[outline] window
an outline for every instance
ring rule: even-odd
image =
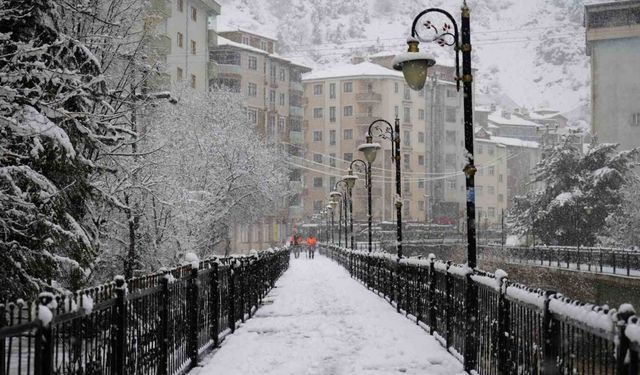
[[[336,167],[336,155],[335,153],[331,153],[329,157],[329,163],[331,167]]]
[[[314,90],[314,95],[317,96],[321,96],[322,94],[322,84],[317,84],[313,86]]]
[[[488,216],[491,218],[495,218],[495,208],[493,207],[489,207],[488,210]]]
[[[408,182],[404,182],[403,187],[403,193],[407,193],[407,195],[410,191],[410,183]]]
[[[409,107],[404,107],[404,122],[407,123],[411,122],[411,118],[410,114],[411,112]]]
[[[330,145],[336,145],[336,130],[330,130]]]
[[[446,144],[451,145],[455,145],[456,143],[456,131],[446,131],[445,136]]]
[[[285,131],[285,119],[284,117],[280,117],[278,120],[278,132],[280,133],[284,133]]]
[[[273,137],[275,134],[276,128],[275,117],[273,116],[269,116],[268,122],[267,125],[267,135],[271,137]]]
[[[353,107],[351,106],[345,106],[343,109],[343,113],[344,117],[349,117],[353,115]]]
[[[500,174],[499,177],[498,181],[501,182],[503,182],[503,174]]]
[[[314,142],[318,142],[322,141],[322,131],[314,131],[313,134],[313,140]]]
[[[411,100],[411,93],[410,89],[406,84],[404,87],[404,99],[407,100]]]
[[[250,38],[247,36],[242,36],[242,44],[249,45],[250,43]]]
[[[196,42],[192,40],[191,41],[191,51],[192,55],[196,55]]]
[[[353,138],[353,130],[351,129],[345,129],[343,132],[343,139],[348,140],[354,139]]]
[[[247,112],[248,118],[251,123],[256,124],[257,122],[257,111],[255,110],[248,110]]]
[[[256,97],[257,95],[257,85],[254,83],[250,83],[252,82],[248,83],[248,96],[252,97]]]
[[[323,210],[323,201],[321,200],[315,200],[313,204],[314,210],[315,212],[319,212]]]
[[[449,188],[454,189],[456,189],[457,183],[457,181],[455,180],[449,180],[448,182]]]
[[[423,189],[425,186],[425,182],[423,181],[419,181],[418,184],[418,188]]]
[[[419,132],[418,135],[418,142],[420,143],[424,143],[425,141],[425,133],[423,132]]]
[[[495,168],[494,166],[490,166],[488,170],[488,172],[490,176],[494,176],[495,174]]]
[[[404,154],[403,156],[404,164],[403,168],[406,170],[410,170],[410,154]]]
[[[233,51],[229,51],[223,50],[221,51],[213,51],[210,53],[211,59],[219,64],[234,65],[241,65],[241,58],[240,53]]]
[[[330,112],[330,122],[332,123],[336,122],[336,107],[333,107],[333,106],[329,108]]]
[[[177,7],[178,11],[183,12],[184,8],[184,0],[177,0]]]
[[[476,186],[476,195],[478,196],[482,196],[483,194],[483,186]]]
[[[488,155],[493,156],[495,152],[495,150],[493,146],[489,146],[487,147]]]
[[[177,34],[177,44],[179,48],[183,48],[183,34],[179,32]]]
[[[284,93],[280,93],[279,96],[279,105],[281,106],[285,106],[286,100],[286,95]]]
[[[322,188],[323,186],[323,178],[321,177],[314,177],[313,182],[314,189],[315,188]]]
[[[283,68],[282,67],[279,71],[279,77],[280,81],[286,81],[286,70]]]
[[[323,118],[323,108],[314,108],[313,112],[314,116],[314,118]]]
[[[344,153],[343,158],[346,162],[350,162],[353,161],[353,154],[351,153]]]
[[[409,147],[411,146],[410,135],[411,134],[410,131],[406,131],[406,129],[403,133],[403,142],[404,146]]]
[[[193,21],[197,21],[197,9],[195,7],[191,7],[191,18]]]
[[[487,189],[487,193],[490,195],[495,195],[495,187],[493,186],[488,186]]]
[[[632,115],[632,121],[631,126],[637,127],[635,126],[640,126],[640,113],[637,113]]]
[[[399,108],[398,106],[394,106],[394,114],[395,118],[398,118],[399,116]]]
[[[457,119],[456,112],[456,108],[447,107],[446,110],[446,117],[445,121],[450,122],[456,122],[456,117]]]
[[[419,155],[418,158],[418,163],[419,165],[424,166],[425,164],[425,159],[424,155]]]
[[[191,88],[196,88],[196,75],[192,74],[191,77]]]
[[[483,154],[483,145],[477,145],[477,154]]]
[[[345,82],[344,85],[344,92],[347,93],[351,93],[353,90],[353,86],[352,82]]]
[[[183,79],[183,72],[182,68],[178,67],[177,70],[177,80],[180,81]]]
[[[260,42],[260,49],[265,50],[263,51],[268,51],[268,43],[266,41],[262,40]]]
[[[394,85],[394,92],[397,94],[399,91],[399,86],[398,82],[395,82]]]
[[[322,154],[314,154],[313,159],[315,163],[319,163],[322,164],[323,162],[323,158]]]
[[[269,102],[273,104],[275,104],[276,100],[276,91],[274,90],[270,90],[269,95]]]
[[[330,99],[335,99],[336,97],[336,85],[335,83],[331,83],[330,86]]]
[[[420,109],[418,110],[419,120],[424,120],[425,118],[425,111],[422,109]]]
[[[502,194],[498,194],[498,201],[500,202],[504,202],[504,195]]]
[[[257,57],[253,56],[249,56],[248,59],[248,65],[249,69],[253,70],[257,70]]]

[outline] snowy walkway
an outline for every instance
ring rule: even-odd
[[[268,297],[266,305],[260,308],[254,318],[250,319],[223,342],[221,348],[203,362],[204,367],[193,370],[190,375],[211,375],[215,374],[236,375],[302,375],[307,374],[330,375],[376,375],[401,373],[427,375],[464,373],[461,364],[441,347],[432,337],[417,325],[398,313],[385,301],[351,278],[345,270],[326,258],[317,255],[315,260],[307,260],[301,254],[301,259],[292,259],[290,269],[284,274]]]

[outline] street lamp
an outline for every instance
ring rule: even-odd
[[[398,117],[395,120],[395,127],[391,125],[388,121],[382,119],[376,120],[370,124],[366,138],[366,142],[358,147],[359,151],[363,152],[365,158],[369,163],[373,163],[376,158],[377,151],[381,148],[380,144],[372,142],[373,138],[373,130],[377,130],[379,138],[391,140],[393,158],[395,161],[396,177],[395,175],[396,189],[396,195],[395,200],[397,227],[397,234],[396,245],[398,261],[402,256],[402,205],[401,182],[401,175],[400,136],[400,123]]]
[[[330,212],[331,216],[331,241],[333,245],[335,245],[334,230],[334,209],[336,204],[332,201],[330,201],[328,205],[326,207],[329,212]]]
[[[348,175],[342,177],[343,182],[344,181],[347,188],[347,198],[348,210],[350,233],[351,250],[354,250],[354,244],[353,221],[353,206],[352,191],[358,178],[357,176],[353,175],[353,170],[352,172],[351,166],[348,170]],[[346,246],[346,239],[345,244]]]
[[[338,246],[341,247],[342,245],[342,234],[343,202],[340,201],[343,200],[343,194],[337,191],[338,189],[338,185],[343,181],[341,180],[335,183],[334,190],[330,194],[333,203],[339,207],[339,219]]]
[[[368,252],[370,253],[372,250],[372,207],[371,184],[371,162],[366,162],[360,159],[356,159],[351,162],[348,170],[349,176],[353,175],[353,169],[356,164],[364,165],[365,177],[365,187],[367,188],[368,206]],[[354,248],[353,220],[352,217],[351,224],[351,245],[352,251]],[[353,200],[351,200],[351,207],[353,204]],[[375,152],[373,156],[375,160]]]
[[[474,147],[472,86],[473,78],[471,63],[471,51],[470,10],[465,0],[461,9],[461,36],[456,21],[452,15],[446,11],[438,8],[429,8],[421,12],[414,18],[411,30],[411,36],[407,41],[408,51],[395,57],[393,61],[393,69],[402,70],[407,83],[413,90],[421,90],[424,86],[426,80],[428,68],[436,62],[426,54],[420,52],[418,46],[421,41],[435,41],[442,47],[446,46],[453,47],[455,51],[456,88],[460,91],[460,82],[463,82],[464,104],[464,126],[466,154],[468,161],[463,170],[466,177],[467,245],[467,262],[469,268],[475,269],[477,265],[476,256],[475,187],[475,174],[477,170],[474,164]],[[476,346],[475,329],[469,329],[466,333],[465,340],[464,367],[467,373],[476,368]],[[441,29],[428,21],[423,24],[427,30],[436,34],[434,38],[422,38],[416,30],[420,18],[429,13],[438,13],[447,17],[451,24],[445,23]],[[478,308],[477,289],[474,283],[467,283],[465,301],[468,307],[466,311],[466,322],[476,322]],[[460,72],[460,56],[462,52],[462,76]]]

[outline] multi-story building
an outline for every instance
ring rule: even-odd
[[[217,64],[218,76],[210,82],[211,86],[225,86],[234,91],[242,93],[246,101],[248,117],[256,126],[259,132],[272,141],[286,146],[293,158],[302,159],[304,151],[303,120],[303,88],[300,75],[311,70],[307,67],[293,62],[277,54],[277,43],[275,39],[239,29],[219,32],[216,47],[211,49],[210,59]],[[302,221],[303,216],[301,195],[302,191],[301,170],[292,170],[290,187],[294,196],[289,202],[282,202],[281,209],[271,217],[251,224],[237,225],[232,236],[234,250],[240,252],[255,248],[262,248],[283,243],[291,232],[293,226]]]
[[[540,138],[543,127],[542,125],[536,122],[528,120],[511,111],[498,108],[492,104],[490,113],[488,114],[487,129],[497,136],[515,138],[530,141],[536,141]]]
[[[401,73],[370,62],[366,61],[355,64],[348,64],[321,71],[315,71],[303,77],[305,93],[305,124],[306,162],[304,208],[305,216],[310,218],[324,207],[328,193],[335,187],[335,182],[343,175],[353,158],[362,158],[356,148],[364,142],[370,124],[377,119],[384,119],[393,124],[395,117],[399,119],[401,128],[402,190],[404,206],[403,221],[424,221],[429,218],[429,202],[432,198],[430,179],[445,179],[448,174],[430,172],[432,142],[435,132],[427,126],[430,120],[430,111],[436,111],[427,105],[435,105],[435,96],[446,102],[446,87],[456,89],[445,82],[438,82],[433,104],[427,98],[430,85],[424,91],[414,92],[407,86]],[[376,221],[395,221],[395,175],[390,140],[375,138],[383,147],[373,166],[373,216]],[[444,106],[442,110],[443,121],[457,124],[457,130],[451,141],[451,152],[453,156],[451,174],[462,176],[462,152],[453,151],[462,139],[462,119],[459,112],[447,118]],[[354,220],[366,220],[366,191],[360,183],[354,191]],[[459,101],[450,98],[450,105],[457,108]],[[447,136],[443,127],[441,137]],[[455,189],[463,197],[465,192]],[[444,191],[438,196],[445,199]]]
[[[217,40],[215,28],[216,18],[220,13],[220,5],[213,0],[178,0],[174,1],[162,0],[156,0],[152,2],[156,14],[162,16],[157,18],[156,29],[158,35],[154,40],[156,52],[166,65],[166,84],[186,81],[190,87],[202,91],[209,90],[209,80],[216,76],[216,63],[209,60],[209,49],[215,47]]]
[[[637,73],[640,65],[640,0],[626,0],[586,5],[584,23],[586,30],[587,53],[590,57],[591,75],[591,104],[592,108],[591,125],[591,133],[601,142],[620,144],[622,149],[629,149],[640,146],[640,77]]]

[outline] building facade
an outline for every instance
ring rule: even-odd
[[[304,114],[302,102],[303,98],[302,74],[311,70],[307,67],[293,62],[277,54],[277,43],[274,39],[243,30],[218,31],[217,45],[210,52],[210,60],[216,64],[218,73],[209,83],[211,87],[227,87],[233,91],[242,93],[245,99],[249,121],[254,123],[259,133],[272,142],[281,144],[289,153],[294,160],[303,158],[304,149],[303,118]],[[281,202],[280,208],[273,216],[254,223],[241,223],[235,227],[232,236],[233,251],[240,252],[282,244],[303,217],[302,202],[303,183],[301,170],[294,168],[290,176],[291,201]]]
[[[591,103],[592,107],[591,132],[599,142],[612,143],[619,143],[622,149],[629,149],[640,146],[640,77],[637,73],[640,65],[640,0],[627,0],[606,3],[586,5],[584,23],[586,30],[587,53],[591,63]]]

